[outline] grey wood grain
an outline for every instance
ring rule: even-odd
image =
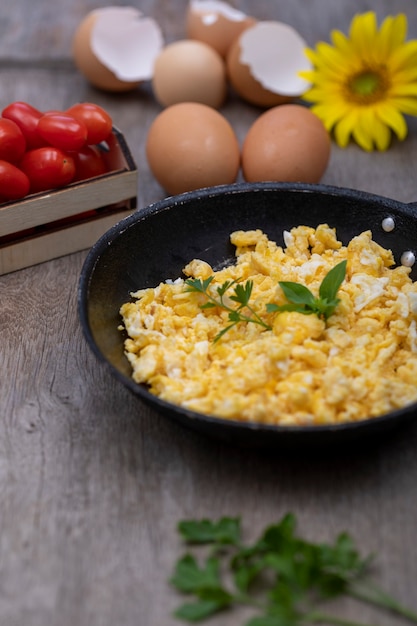
[[[138,402],[99,365],[83,339],[76,313],[76,292],[85,251],[0,277],[0,625],[9,626],[170,626],[179,623],[170,616],[179,599],[167,582],[174,562],[183,550],[176,534],[176,522],[185,517],[212,517],[241,514],[246,535],[254,538],[265,524],[278,520],[288,510],[297,514],[301,530],[312,539],[331,541],[341,530],[348,529],[365,552],[377,552],[375,577],[405,603],[415,604],[417,572],[416,526],[417,518],[417,428],[416,424],[362,450],[352,449],[342,456],[301,456],[243,450],[204,437],[168,421]],[[36,0],[36,9],[30,0],[6,0],[0,9],[0,108],[15,100],[25,100],[42,109],[66,107],[78,100],[92,100],[107,108],[129,143],[139,170],[138,205],[143,206],[164,196],[147,167],[144,151],[147,128],[159,109],[147,84],[127,95],[112,95],[93,90],[77,72],[69,55],[72,33],[83,16],[98,4],[89,0],[75,2]],[[369,155],[352,146],[345,150],[334,149],[324,182],[367,190],[408,202],[417,200],[415,169],[417,153],[417,123],[411,119],[408,138],[385,153]],[[370,9],[370,2],[319,0],[247,0],[234,4],[262,19],[281,19],[297,27],[311,43],[328,37],[331,27],[345,30],[353,13]],[[186,0],[147,1],[135,4],[158,19],[169,41],[183,36]],[[259,110],[231,97],[222,110],[233,124],[241,141]],[[417,37],[417,7],[414,0],[377,0],[371,4],[381,17],[403,11],[409,16],[410,36]],[[336,606],[345,617],[382,625],[402,623],[367,607],[348,602]],[[218,626],[241,623],[227,614],[208,622]]]

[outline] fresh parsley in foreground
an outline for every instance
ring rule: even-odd
[[[228,319],[230,323],[215,336],[214,341],[218,341],[224,334],[239,322],[255,323],[269,330],[273,329],[254,310],[250,303],[253,286],[253,281],[249,280],[243,284],[236,281],[226,281],[216,289],[216,296],[211,293],[210,286],[215,276],[210,276],[206,279],[192,278],[185,280],[186,291],[204,294],[208,300],[199,308],[204,309],[218,307],[228,312]],[[318,298],[305,286],[295,282],[285,281],[279,283],[289,304],[279,305],[270,302],[266,306],[267,312],[297,311],[303,314],[315,314],[320,318],[326,320],[334,311],[340,300],[336,295],[345,277],[347,261],[342,261],[330,270],[321,283]],[[233,288],[232,295],[227,296],[229,300],[237,304],[234,308],[226,302],[225,297],[231,288]]]
[[[257,541],[247,545],[242,543],[240,519],[224,517],[217,521],[203,520],[187,520],[179,523],[178,530],[189,547],[189,551],[177,561],[171,584],[181,592],[192,596],[192,601],[182,604],[174,614],[177,618],[190,622],[198,622],[223,610],[230,610],[239,605],[251,605],[258,614],[241,626],[302,626],[319,622],[342,626],[366,626],[362,624],[324,613],[320,608],[324,601],[343,596],[350,596],[391,611],[417,624],[417,614],[401,605],[394,599],[370,583],[368,573],[371,557],[361,557],[348,533],[341,533],[333,544],[312,543],[296,535],[296,517],[292,514],[287,514],[277,523],[266,528]],[[202,545],[208,546],[208,552],[202,561],[192,550]]]

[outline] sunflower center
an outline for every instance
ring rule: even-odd
[[[350,100],[359,104],[368,104],[379,101],[387,92],[389,84],[387,73],[382,68],[374,69],[365,68],[351,76],[347,82],[347,89]]]

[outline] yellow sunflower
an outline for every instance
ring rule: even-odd
[[[348,37],[336,29],[331,32],[332,44],[319,42],[314,50],[307,48],[306,53],[312,64],[312,69],[301,73],[311,86],[302,97],[312,104],[312,110],[323,122],[329,132],[333,131],[336,143],[344,148],[352,137],[364,150],[371,151],[375,148],[382,151],[388,149],[393,131],[400,141],[407,136],[407,126],[404,115],[417,115],[417,40],[406,41],[407,33],[407,17],[403,14],[387,17],[382,23],[379,30],[375,13],[371,11],[356,15],[352,20]]]

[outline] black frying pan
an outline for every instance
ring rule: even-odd
[[[201,432],[243,445],[296,448],[349,445],[387,432],[417,415],[417,403],[383,416],[359,422],[329,426],[288,427],[250,424],[220,419],[188,411],[160,400],[148,392],[146,386],[136,384],[131,378],[130,366],[123,352],[123,334],[118,330],[120,305],[129,300],[131,291],[156,285],[163,280],[180,276],[183,266],[195,257],[205,260],[215,267],[234,257],[234,248],[229,241],[230,232],[239,229],[262,229],[272,239],[283,245],[283,231],[299,225],[315,226],[324,222],[335,228],[339,239],[346,244],[363,230],[371,230],[375,241],[392,251],[398,264],[404,252],[411,251],[417,256],[417,204],[406,204],[368,193],[322,185],[265,183],[253,184],[243,183],[200,190],[165,199],[131,215],[109,230],[90,250],[81,273],[78,296],[80,321],[87,341],[96,356],[109,367],[112,374],[142,401],[150,405],[161,413]],[[390,232],[385,231],[381,223],[388,216],[394,220],[395,228]],[[411,272],[412,279],[417,281],[417,262]]]

